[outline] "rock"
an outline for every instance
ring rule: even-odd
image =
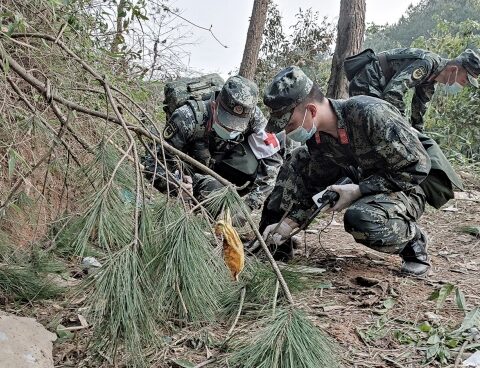
[[[82,261],[82,265],[84,269],[97,268],[103,267],[102,266],[101,264],[96,258],[92,257],[84,257]]]
[[[55,334],[48,331],[33,318],[19,317],[0,313],[0,367],[31,368],[54,368],[52,353],[52,343],[56,338]]]
[[[426,312],[424,315],[427,320],[431,322],[436,322],[440,321],[443,317],[432,312]]]
[[[476,367],[474,368],[480,367],[480,351],[477,351],[464,361],[463,360],[462,366],[465,367]]]

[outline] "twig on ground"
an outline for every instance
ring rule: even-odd
[[[277,279],[275,287],[274,295],[273,299],[272,312],[272,316],[274,317],[276,312],[276,308],[278,295],[279,289],[279,283],[278,279]]]
[[[456,368],[460,367],[460,364],[462,359],[463,353],[465,349],[469,342],[467,339],[462,345],[460,350],[457,356],[455,361],[454,368]]]
[[[242,311],[245,298],[246,290],[246,286],[242,287],[241,292],[239,306],[235,319],[233,323],[228,332],[224,342],[222,346],[229,340],[237,324],[240,317]]]
[[[194,366],[194,368],[200,368],[206,366],[211,363],[215,362],[218,359],[215,357],[213,357],[209,359]]]

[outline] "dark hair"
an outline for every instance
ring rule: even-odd
[[[302,105],[306,105],[313,102],[321,102],[324,100],[325,96],[317,83],[313,83],[313,85],[310,92],[309,93],[301,103]]]

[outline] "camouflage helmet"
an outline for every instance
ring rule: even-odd
[[[248,128],[248,123],[255,109],[258,98],[258,88],[255,83],[241,76],[232,76],[226,81],[221,90],[218,99],[218,110],[217,108],[218,119],[221,124],[227,128],[238,131],[244,131]]]
[[[454,59],[467,71],[469,83],[478,88],[479,84],[476,78],[480,75],[480,58],[478,54],[474,51],[470,49],[467,49]]]
[[[265,104],[270,110],[270,117],[266,129],[267,131],[276,132],[283,130],[288,123],[295,107],[306,98],[312,89],[313,83],[298,66],[290,66],[280,71],[266,88],[263,100]]]

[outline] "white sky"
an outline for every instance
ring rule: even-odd
[[[239,68],[242,57],[251,13],[254,0],[173,0],[172,4],[182,10],[182,16],[195,23],[208,28],[212,24],[212,30],[217,38],[229,48],[224,48],[206,31],[193,27],[192,30],[196,44],[184,48],[190,53],[190,59],[184,61],[189,67],[202,73],[217,72],[226,77],[227,73]],[[273,0],[278,6],[283,18],[284,31],[295,22],[294,16],[301,7],[304,12],[309,8],[320,13],[320,17],[327,16],[329,20],[336,25],[340,6],[340,0],[296,0],[292,1],[284,0]],[[378,24],[394,23],[404,14],[410,4],[417,4],[420,0],[366,0],[366,21]]]

